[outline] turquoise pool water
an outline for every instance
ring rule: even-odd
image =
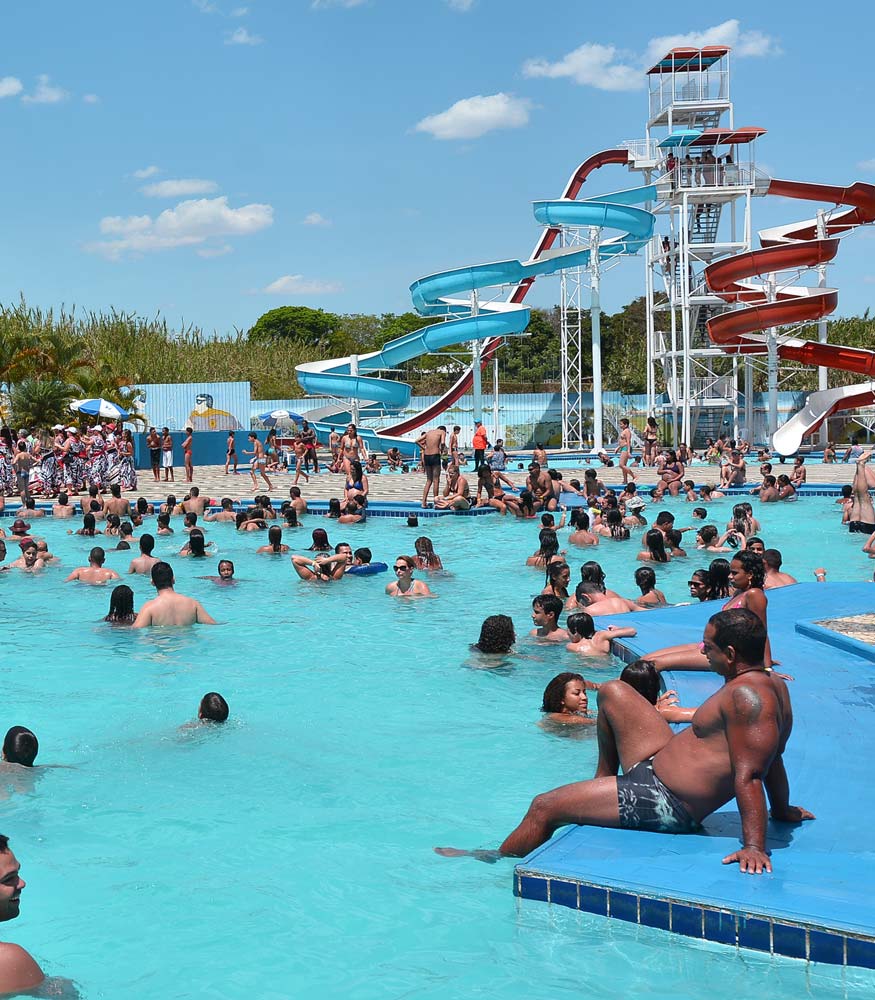
[[[39,579],[0,573],[0,597],[7,611],[1,663],[6,725],[28,724],[41,738],[39,763],[67,765],[3,779],[3,823],[27,880],[20,920],[3,927],[4,938],[27,946],[50,974],[74,978],[84,997],[334,997],[361,998],[698,997],[726,1000],[765,987],[771,1000],[872,996],[873,976],[690,942],[651,930],[512,898],[510,859],[493,866],[437,858],[433,845],[492,846],[516,823],[534,792],[591,774],[597,753],[591,734],[571,738],[548,734],[538,726],[540,694],[553,673],[579,663],[561,648],[542,648],[522,638],[502,670],[481,670],[468,652],[485,614],[511,613],[522,635],[543,575],[522,563],[537,546],[538,523],[496,518],[441,518],[411,531],[402,520],[373,518],[366,526],[342,527],[312,515],[293,540],[303,550],[314,526],[328,526],[331,540],[365,544],[389,564],[421,533],[431,536],[451,574],[430,579],[437,601],[401,602],[383,596],[386,575],[321,587],[298,582],[285,559],[250,555],[264,537],[213,524],[208,535],[237,565],[238,587],[226,590],[198,577],[215,571],[215,563],[173,558],[183,536],[159,540],[158,553],[174,562],[179,590],[199,597],[222,626],[134,633],[102,624],[110,591],[61,582],[71,567],[82,563],[92,541],[65,535],[67,523],[35,522],[64,563]],[[785,553],[785,569],[803,578],[823,564],[835,579],[867,580],[874,565],[859,550],[862,538],[841,532],[832,500],[817,498],[763,510],[763,535]],[[632,595],[635,542],[598,546],[610,587]],[[227,725],[180,732],[207,690],[220,690],[231,704]],[[674,598],[685,597],[688,572],[707,561],[694,557],[659,570],[659,584]],[[614,662],[583,664],[594,680],[614,675]],[[132,576],[138,606],[152,593],[146,579]],[[733,502],[714,503],[715,523],[726,523]],[[124,571],[130,554],[110,552],[107,563]],[[591,550],[569,551],[574,575]],[[680,524],[691,506],[674,501]]]

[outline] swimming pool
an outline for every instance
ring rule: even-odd
[[[402,602],[383,597],[386,574],[319,588],[293,579],[287,559],[249,555],[264,537],[213,524],[208,535],[237,565],[238,587],[226,590],[196,577],[215,572],[215,564],[171,557],[183,538],[159,539],[157,554],[172,558],[180,591],[197,596],[224,626],[136,633],[103,625],[109,589],[60,584],[69,569],[82,563],[92,540],[65,535],[69,522],[35,522],[64,563],[40,579],[0,573],[8,623],[1,641],[6,724],[28,724],[41,739],[39,763],[70,766],[33,772],[31,785],[5,783],[4,824],[27,880],[20,920],[3,927],[5,938],[27,946],[50,974],[73,977],[86,997],[455,997],[703,996],[730,1000],[763,984],[773,1000],[871,995],[873,975],[678,940],[653,930],[516,900],[511,896],[511,859],[493,866],[443,860],[432,853],[434,844],[491,847],[518,821],[533,792],[591,774],[597,753],[591,733],[575,738],[547,734],[537,724],[541,690],[553,674],[569,667],[569,653],[524,642],[500,670],[479,670],[468,649],[485,614],[506,612],[525,633],[531,599],[544,575],[521,564],[537,546],[538,522],[448,516],[408,530],[402,520],[380,518],[351,528],[311,516],[293,540],[297,551],[308,545],[311,528],[328,525],[331,540],[367,545],[388,563],[427,533],[452,574],[429,580],[439,600]],[[833,501],[814,498],[759,510],[766,542],[784,550],[786,570],[802,578],[823,564],[834,579],[868,580],[874,564],[859,552],[863,539],[840,531]],[[631,595],[637,543],[601,543],[597,553],[612,587]],[[231,704],[227,726],[180,732],[207,690],[220,690]],[[656,571],[669,597],[685,597],[688,572],[708,561],[694,557]],[[615,673],[611,660],[583,666],[597,681]],[[145,579],[132,576],[138,607],[152,593]],[[731,499],[711,505],[718,525],[731,516]],[[569,551],[575,579],[591,549]],[[124,571],[131,555],[111,551],[107,563]],[[671,501],[681,525],[693,505]]]

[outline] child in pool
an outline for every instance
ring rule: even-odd
[[[612,639],[635,636],[638,632],[632,627],[623,627],[609,626],[603,631],[597,631],[592,616],[586,612],[579,612],[568,615],[566,625],[570,641],[566,646],[566,650],[589,656],[601,656],[610,654],[610,643]]]

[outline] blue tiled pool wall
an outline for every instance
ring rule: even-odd
[[[875,969],[875,940],[766,917],[669,899],[653,897],[572,880],[544,877],[518,870],[514,873],[514,895],[672,932],[693,938],[815,962]]]

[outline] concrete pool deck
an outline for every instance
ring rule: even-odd
[[[569,826],[515,867],[514,894],[667,930],[687,936],[819,962],[875,968],[875,873],[872,831],[875,820],[875,793],[866,767],[875,750],[875,662],[848,643],[821,637],[825,629],[806,627],[812,622],[857,614],[875,603],[875,587],[868,583],[799,584],[769,592],[769,631],[774,655],[795,679],[789,684],[794,707],[794,729],[785,758],[793,803],[809,808],[818,818],[798,826],[769,823],[768,844],[774,867],[772,875],[740,875],[737,865],[723,866],[720,859],[738,848],[741,823],[735,800],[704,821],[704,833],[685,836]],[[618,643],[620,655],[628,660],[670,643],[700,640],[706,619],[718,609],[707,603],[624,616],[615,623],[638,627],[638,636]],[[696,706],[715,690],[721,680],[708,672],[665,673],[665,686],[677,690],[683,705]]]

